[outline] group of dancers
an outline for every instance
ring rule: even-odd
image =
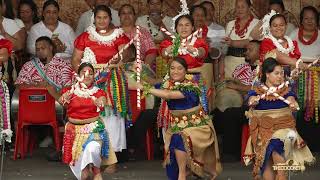
[[[208,44],[200,36],[202,30],[195,30],[192,17],[188,14],[186,2],[182,0],[183,10],[175,19],[174,29],[177,35],[171,36],[171,40],[165,40],[160,46],[160,54],[169,59],[168,73],[160,84],[149,84],[140,74],[141,62],[137,62],[133,67],[133,71],[137,73],[136,81],[131,83],[129,88],[123,63],[123,59],[128,57],[126,49],[131,43],[135,43],[138,60],[140,55],[139,48],[140,44],[136,42],[136,38],[132,41],[125,35],[122,29],[110,26],[111,14],[110,9],[102,4],[94,9],[94,20],[95,24],[91,26],[75,40],[75,48],[72,61],[76,79],[72,86],[61,90],[58,100],[67,110],[68,122],[65,127],[65,132],[63,140],[63,162],[69,165],[77,179],[87,179],[92,172],[94,179],[102,179],[103,168],[114,164],[118,161],[114,153],[126,148],[125,127],[130,125],[130,116],[128,88],[136,90],[145,96],[151,95],[159,97],[163,100],[159,110],[163,116],[167,116],[163,122],[165,155],[164,160],[168,178],[172,180],[185,180],[190,171],[198,176],[203,177],[207,172],[213,180],[222,172],[217,136],[214,127],[214,120],[209,116],[206,95],[205,76],[200,69],[208,55]],[[246,113],[249,119],[250,135],[245,152],[244,160],[246,164],[253,162],[253,179],[287,179],[288,175],[284,170],[274,170],[273,166],[283,163],[290,159],[302,166],[306,163],[313,163],[315,159],[307,146],[296,130],[295,118],[293,113],[299,108],[295,94],[287,81],[288,77],[282,65],[291,65],[295,67],[291,76],[297,75],[309,67],[299,59],[297,44],[287,37],[273,35],[273,23],[286,23],[285,18],[279,14],[271,12],[266,20],[263,44],[269,44],[270,49],[263,49],[258,70],[256,83],[248,93],[248,104],[250,108]],[[0,61],[6,61],[12,50],[12,44],[3,38],[0,41]],[[1,116],[2,128],[2,133],[10,127],[5,116]],[[1,83],[2,94],[1,98],[3,110],[5,104],[5,84]]]

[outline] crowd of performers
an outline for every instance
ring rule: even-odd
[[[61,47],[55,47],[53,40],[45,36],[37,37],[30,48],[34,48],[36,57],[24,65],[15,83],[21,88],[27,88],[33,82],[40,83],[42,78],[46,80],[47,84],[42,84],[66,109],[68,121],[65,126],[63,142],[63,162],[69,165],[77,179],[86,179],[93,173],[93,179],[102,179],[102,173],[106,167],[114,167],[118,160],[115,153],[127,149],[126,128],[132,126],[133,109],[140,108],[142,99],[152,96],[162,98],[157,117],[147,120],[157,122],[158,128],[162,130],[165,152],[164,159],[168,180],[184,180],[191,173],[203,178],[206,173],[214,180],[222,171],[222,167],[215,126],[219,132],[219,120],[210,116],[207,76],[203,68],[205,60],[208,56],[222,55],[223,48],[212,48],[205,39],[210,35],[207,27],[198,22],[194,23],[194,15],[207,8],[208,4],[201,6],[195,6],[189,14],[186,1],[181,0],[181,11],[173,20],[172,29],[161,27],[162,35],[167,38],[160,43],[159,52],[160,58],[169,60],[164,79],[157,79],[150,61],[158,53],[153,43],[144,41],[149,36],[147,31],[129,20],[135,15],[134,8],[128,4],[122,6],[119,11],[121,27],[111,25],[112,10],[104,5],[97,5],[93,11],[93,23],[75,39],[71,63],[65,63],[65,55],[55,56],[57,50],[67,53],[72,45],[58,43]],[[225,72],[218,78],[225,79],[223,89],[217,92],[217,107],[222,113],[230,107],[245,106],[239,117],[245,115],[249,120],[249,132],[244,149],[243,159],[246,165],[253,163],[253,179],[276,179],[283,180],[289,178],[285,170],[274,170],[273,166],[279,165],[291,160],[303,167],[307,163],[311,164],[316,160],[296,129],[296,110],[306,109],[305,119],[310,119],[314,109],[318,121],[318,97],[310,98],[319,87],[317,80],[308,83],[311,77],[318,78],[318,55],[309,50],[309,44],[318,43],[320,38],[312,36],[309,41],[304,38],[313,28],[311,21],[318,25],[319,20],[313,7],[303,8],[301,19],[302,27],[291,33],[291,38],[287,36],[287,21],[284,15],[272,11],[260,21],[252,16],[249,10],[251,3],[245,0],[236,0],[237,18],[227,24],[223,42],[228,48],[222,62]],[[1,80],[0,90],[1,94],[1,139],[11,140],[12,133],[10,123],[10,99],[8,87],[5,82]],[[14,44],[1,34],[0,39],[0,62],[6,62],[11,54]],[[238,90],[247,93],[244,103],[240,95],[240,103],[236,102]],[[56,8],[57,4],[49,0],[45,3],[44,8]],[[222,143],[231,143],[233,137],[226,135]],[[133,102],[129,91],[133,91],[136,97]],[[30,33],[35,33],[37,29],[31,28]],[[231,150],[226,144],[225,151]],[[309,96],[303,99],[304,93]],[[146,65],[141,60],[145,59]]]

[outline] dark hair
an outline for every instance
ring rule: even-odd
[[[303,18],[305,10],[306,11],[311,11],[313,12],[316,19],[316,23],[318,27],[319,25],[319,13],[315,7],[311,6],[307,6],[303,8],[300,13],[300,24],[302,25]]]
[[[119,8],[118,15],[119,17],[121,13],[124,8],[126,7],[130,8],[133,12],[134,15],[136,15],[135,10],[133,6],[129,4],[124,4]]]
[[[151,0],[147,0],[147,3],[150,3]],[[159,0],[161,1],[162,4],[163,2],[163,0]]]
[[[174,61],[179,63],[180,64],[184,67],[186,71],[188,70],[188,66],[185,59],[181,57],[176,57],[171,61],[170,65],[173,63],[171,62],[175,62]]]
[[[80,74],[81,70],[85,68],[86,67],[90,67],[94,73],[94,68],[92,64],[87,62],[83,62],[85,63],[81,63],[78,69],[78,72],[76,73]]]
[[[13,8],[11,0],[3,0],[3,3],[2,0],[0,0],[0,6],[2,7],[4,5],[6,10],[4,14],[2,15],[5,17],[10,19],[14,19],[15,18],[13,10]]]
[[[269,6],[274,5],[272,4],[277,4],[281,6],[282,10],[285,11],[285,7],[283,1],[281,0],[269,0]]]
[[[262,71],[261,82],[264,83],[266,82],[266,74],[269,73],[273,72],[276,66],[280,66],[280,65],[275,58],[270,57],[266,59],[265,59],[262,65]]]
[[[287,24],[287,21],[284,15],[282,14],[277,14],[273,15],[270,19],[269,24],[270,27],[271,25],[273,20],[275,20],[277,18],[283,18],[286,24]]]
[[[182,18],[184,18],[188,19],[191,23],[194,28],[194,20],[191,15],[187,14],[186,15],[182,15],[178,17],[175,21],[175,31],[177,28],[177,26],[179,22]]]
[[[39,22],[39,19],[37,11],[37,5],[32,1],[34,0],[23,0],[21,1],[20,2],[18,8],[18,12],[17,16],[18,15],[17,17],[20,19],[21,19],[20,10],[21,6],[23,5],[27,5],[31,8],[33,15],[33,16],[32,20],[34,24],[35,24]]]
[[[58,2],[55,0],[47,0],[43,5],[43,9],[41,10],[45,11],[46,8],[50,5],[51,5],[55,6],[58,10],[59,12],[60,10],[60,8]]]
[[[195,5],[191,7],[190,14],[192,16],[194,12],[197,8],[199,8],[203,10],[205,16],[207,16],[207,12],[205,8],[206,7],[204,7],[200,5]]]
[[[95,18],[96,16],[99,11],[103,11],[107,13],[110,19],[110,22],[112,20],[112,16],[111,11],[109,7],[105,5],[99,5],[95,7],[93,11],[94,15]]]
[[[211,7],[212,5],[212,7],[215,11],[215,7],[214,4],[210,1],[202,1],[204,2],[200,3],[201,4],[199,5],[204,7],[205,4],[209,4]]]
[[[41,41],[45,41],[46,42],[53,47],[52,54],[53,52],[53,56],[54,55],[56,51],[56,47],[51,38],[50,38],[46,36],[42,36],[38,38],[37,38],[35,42],[36,43],[40,42]]]

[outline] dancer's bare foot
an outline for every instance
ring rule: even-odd
[[[114,164],[109,166],[103,171],[109,174],[115,173],[117,171],[117,167],[116,164]]]
[[[215,180],[217,176],[218,176],[216,172],[212,172],[211,175],[211,179],[209,180]]]
[[[103,180],[101,173],[97,173],[99,174],[94,175],[93,180]]]
[[[87,180],[89,176],[89,168],[87,167],[83,169],[81,173],[81,180]]]

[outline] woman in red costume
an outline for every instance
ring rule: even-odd
[[[60,103],[67,106],[67,114],[69,122],[66,124],[63,145],[63,162],[70,165],[70,167],[77,179],[87,179],[91,168],[93,173],[94,179],[103,180],[100,172],[100,168],[105,165],[110,165],[116,163],[117,161],[115,154],[110,146],[109,138],[103,122],[99,115],[99,110],[103,111],[107,100],[107,96],[105,92],[97,87],[94,86],[94,68],[89,62],[83,62],[78,69],[78,73],[84,80],[75,85],[71,89],[70,87],[62,90],[62,95],[59,99]]]
[[[172,41],[168,40],[164,40],[160,45],[160,52],[163,57],[170,58],[177,56],[182,58],[186,61],[189,74],[192,73],[193,78],[199,83],[202,91],[201,102],[206,112],[208,111],[207,89],[208,88],[204,82],[203,78],[203,74],[202,65],[204,64],[204,60],[208,54],[208,45],[204,39],[193,36],[192,38],[187,39],[195,30],[194,22],[193,17],[187,14],[183,14],[178,17],[175,21],[174,28],[178,35],[177,38],[181,39],[173,39]],[[164,127],[165,130],[168,125],[168,110],[165,102],[163,100],[158,116],[159,120],[158,124],[160,127]],[[180,41],[180,44],[176,43]]]
[[[298,61],[301,55],[297,42],[292,40],[287,36],[285,35],[287,24],[285,17],[281,14],[278,14],[274,11],[272,11],[264,17],[263,22],[263,29],[264,39],[260,46],[260,60],[261,64],[267,57],[274,57],[280,64],[284,65],[288,65],[302,69],[303,69],[307,66],[301,61]]]
[[[96,82],[98,86],[105,90],[110,100],[110,107],[106,108],[105,114],[103,114],[107,129],[110,134],[110,139],[112,143],[113,147],[116,152],[120,152],[126,148],[125,120],[130,120],[129,104],[128,99],[129,99],[127,91],[127,81],[124,75],[124,73],[118,62],[121,60],[122,55],[115,59],[111,58],[120,51],[129,41],[121,28],[114,28],[110,24],[111,20],[111,11],[107,6],[99,5],[94,10],[94,25],[89,26],[86,32],[82,33],[75,41],[75,48],[72,61],[73,68],[77,71],[81,59],[86,48],[90,48],[96,56],[96,63],[95,68],[100,68],[105,67],[107,63],[112,64],[108,67],[108,71],[100,73]]]
[[[188,71],[192,71],[192,69],[201,67],[203,65],[205,57],[208,55],[208,45],[205,40],[201,38],[197,38],[194,43],[192,42],[192,38],[186,42],[185,45],[187,46],[180,46],[178,52],[178,56],[183,58],[186,60],[188,67]],[[175,29],[177,33],[178,33],[181,40],[181,41],[191,35],[195,29],[194,22],[193,18],[189,15],[180,15],[175,22]],[[173,52],[174,48],[173,41],[168,40],[164,40],[160,45],[160,53],[165,57],[169,58],[173,56]]]

